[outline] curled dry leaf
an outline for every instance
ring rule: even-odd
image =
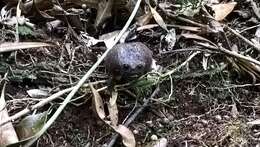
[[[5,146],[12,143],[18,142],[18,138],[16,133],[11,122],[5,124],[0,126],[0,146]],[[0,123],[5,121],[5,120],[9,119],[9,117],[7,109],[5,107],[6,103],[5,102],[5,83],[4,85],[1,93],[0,102]]]
[[[123,144],[127,147],[134,147],[136,146],[136,142],[134,136],[134,134],[126,127],[122,125],[117,126],[119,127],[114,128],[116,132],[117,132],[122,136],[123,140]]]
[[[109,108],[110,118],[112,122],[105,120],[105,114],[103,101],[97,90],[90,84],[91,89],[94,96],[93,97],[93,103],[94,101],[96,111],[99,117],[107,124],[111,127],[122,136],[124,145],[127,147],[135,147],[136,144],[134,136],[132,132],[126,127],[122,125],[118,125],[117,127],[118,118],[117,113],[117,109],[116,102],[117,94],[115,91],[112,95],[112,98],[110,99]]]
[[[221,20],[225,19],[226,16],[232,12],[237,3],[235,2],[231,2],[229,3],[224,4],[220,4],[212,5],[211,7],[215,13],[214,17],[217,21],[221,21]]]

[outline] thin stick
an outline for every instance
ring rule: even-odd
[[[187,59],[181,64],[176,68],[175,68],[172,70],[162,75],[162,77],[165,77],[170,75],[177,71],[187,64],[190,60],[198,54],[202,52],[199,51],[196,51],[196,52],[189,56],[188,59]]]

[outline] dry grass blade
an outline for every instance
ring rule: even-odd
[[[157,11],[150,5],[149,6],[149,7],[153,16],[155,20],[162,28],[168,32],[167,26],[164,21],[163,19]]]
[[[1,44],[0,45],[0,53],[14,51],[21,49],[37,48],[42,47],[48,47],[53,46],[55,45],[47,43],[39,42],[16,42],[18,43],[10,42],[6,42]]]
[[[182,36],[189,39],[194,39],[204,41],[210,43],[211,45],[218,46],[211,41],[203,37],[196,34],[190,33],[184,33],[180,35]]]

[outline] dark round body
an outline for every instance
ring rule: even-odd
[[[140,42],[134,42],[132,43],[127,43],[119,44],[115,45],[113,49],[109,52],[105,59],[105,65],[108,73],[113,79],[118,81],[121,80],[125,80],[139,77],[144,74],[150,71],[151,70],[152,60],[153,60],[152,56],[152,52],[147,46]]]

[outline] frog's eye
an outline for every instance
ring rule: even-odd
[[[130,69],[130,65],[126,64],[123,64],[123,70],[128,71]]]
[[[142,64],[138,64],[137,67],[137,69],[142,69],[143,67],[143,65]]]

